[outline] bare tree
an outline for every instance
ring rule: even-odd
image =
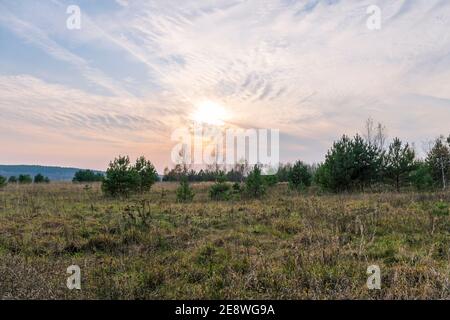
[[[376,147],[382,150],[385,148],[385,144],[387,139],[386,128],[383,124],[379,123],[375,126],[373,119],[369,117],[366,121],[365,126],[365,132],[364,137],[367,142],[371,145]]]

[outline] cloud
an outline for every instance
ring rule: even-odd
[[[127,91],[122,89],[115,81],[107,76],[99,70],[89,65],[89,63],[82,58],[68,50],[50,38],[48,36],[44,31],[25,21],[18,18],[10,12],[7,8],[2,8],[2,15],[0,15],[0,23],[10,29],[22,38],[31,43],[56,59],[70,64],[77,68],[89,82],[104,88],[108,90],[110,94],[127,96],[131,96]]]
[[[321,160],[328,146],[343,133],[351,134],[362,129],[365,118],[371,116],[387,124],[391,133],[411,141],[446,133],[449,118],[450,48],[450,2],[441,0],[377,1],[346,1],[234,0],[192,1],[170,0],[160,2],[120,0],[117,8],[99,13],[87,4],[81,7],[85,23],[83,32],[72,34],[55,31],[39,19],[23,20],[19,9],[11,9],[12,14],[2,13],[0,20],[20,36],[55,58],[75,66],[86,80],[106,89],[112,96],[105,97],[53,84],[28,76],[1,78],[2,109],[10,121],[25,121],[55,130],[80,128],[86,137],[96,136],[124,144],[127,140],[139,142],[151,131],[167,133],[183,124],[199,101],[210,99],[226,107],[233,116],[230,122],[241,127],[280,128],[285,138],[286,158],[300,157],[309,162]],[[382,9],[382,29],[372,32],[366,28],[367,6],[377,4]],[[171,145],[167,135],[158,141]],[[109,65],[105,61],[105,57],[112,57]],[[131,94],[131,88],[142,94]],[[55,41],[63,36],[66,41]]]
[[[115,0],[118,4],[124,7],[127,7],[129,5],[129,1],[127,0]]]
[[[0,108],[3,116],[11,122],[19,122],[28,126],[35,126],[59,132],[63,135],[68,132],[77,132],[79,136],[101,136],[120,142],[127,142],[140,141],[142,133],[151,132],[155,134],[163,132],[168,129],[162,120],[170,121],[170,115],[163,117],[159,111],[160,107],[153,101],[144,101],[125,97],[119,98],[88,94],[79,90],[71,89],[60,85],[50,84],[29,76],[0,76]]]

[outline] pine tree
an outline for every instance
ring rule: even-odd
[[[407,142],[404,146],[400,139],[395,138],[393,142],[390,144],[388,152],[386,156],[386,174],[387,178],[393,181],[397,192],[400,192],[401,187],[405,181],[407,181],[411,172],[414,170],[415,164],[415,153],[414,151]]]
[[[427,156],[426,161],[431,169],[432,174],[434,181],[444,189],[446,189],[448,177],[450,176],[450,150],[449,146],[445,144],[443,137],[439,137],[441,138],[436,139],[434,144]]]
[[[289,185],[292,189],[301,190],[311,185],[312,176],[307,166],[303,162],[299,161],[297,161],[294,165],[289,173]]]

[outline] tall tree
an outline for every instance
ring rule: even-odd
[[[393,142],[389,145],[389,149],[386,158],[386,176],[393,181],[397,191],[400,192],[401,187],[404,182],[409,178],[410,173],[414,170],[415,164],[415,154],[414,150],[406,142],[405,146],[399,138],[395,138]]]
[[[382,150],[384,149],[386,140],[387,140],[386,127],[381,123],[375,124],[372,118],[368,118],[366,121],[365,126],[365,131],[364,136],[367,143],[378,148]]]
[[[450,150],[449,146],[445,143],[443,135],[441,137],[435,140],[434,144],[431,149],[428,153],[426,160],[431,169],[433,178],[437,183],[441,185],[443,189],[446,189],[448,178],[450,175]]]

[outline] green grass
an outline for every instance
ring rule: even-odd
[[[53,183],[49,185],[10,186],[0,191],[0,298],[9,299],[290,299],[450,299],[450,219],[448,215],[450,193],[432,193],[323,195],[303,194],[290,191],[282,184],[273,187],[263,200],[209,201],[207,184],[194,184],[195,197],[193,203],[176,203],[175,184],[157,184],[150,193],[127,199],[110,199],[102,195],[98,183],[89,188],[71,183]],[[382,290],[377,292],[366,289],[366,268],[373,264],[379,264],[382,275]],[[82,274],[82,291],[66,289],[67,267],[73,264],[80,265]]]

